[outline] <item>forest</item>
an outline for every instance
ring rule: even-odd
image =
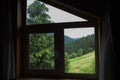
[[[85,37],[83,37],[79,39],[74,39],[76,40],[69,38],[70,39],[73,41],[68,40],[67,42],[65,37],[65,52],[69,54],[69,58],[74,58],[74,57],[83,55],[91,51],[95,50],[95,43],[94,38],[94,34],[90,35],[89,35]],[[67,44],[66,45],[66,43],[67,43]]]

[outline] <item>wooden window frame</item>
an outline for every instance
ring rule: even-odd
[[[81,16],[88,20],[87,22],[71,22],[63,23],[45,24],[27,25],[26,24],[26,0],[22,0],[20,4],[21,4],[21,9],[20,9],[22,14],[21,15],[21,25],[18,29],[17,40],[16,46],[17,44],[16,57],[16,79],[27,78],[52,78],[73,79],[83,79],[88,80],[86,79],[98,80],[99,76],[99,39],[100,41],[99,36],[99,18],[95,16],[79,10],[70,6],[64,4],[54,0],[48,0],[42,1],[48,3],[59,8],[67,11],[76,15]],[[95,29],[95,45],[96,47],[95,52],[96,70],[96,74],[73,74],[65,73],[64,70],[64,29],[69,28],[84,28],[89,27],[94,27]],[[28,43],[29,41],[28,34],[33,33],[50,33],[48,32],[53,32],[55,35],[55,56],[56,54],[55,61],[55,70],[32,70],[28,69],[29,56],[28,53]],[[61,58],[56,58],[59,57]],[[61,53],[63,54],[60,54]]]

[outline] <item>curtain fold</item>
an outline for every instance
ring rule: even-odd
[[[1,21],[2,33],[2,78],[1,76],[2,79],[0,80],[9,80],[10,78],[10,64],[11,66],[10,62],[11,64],[10,60],[11,62],[10,58],[11,48],[10,50],[11,46],[10,48],[11,44],[10,42],[11,42],[10,38],[11,40],[10,36],[11,38],[11,32],[10,34],[11,30],[11,25],[10,20],[11,22],[10,18],[11,20],[10,16],[11,18],[10,14],[11,16],[10,9],[10,4],[7,3],[10,1],[5,0],[7,1],[4,1],[2,0],[2,5],[1,13],[2,13],[1,16],[2,21],[1,19],[2,23]],[[3,4],[7,4],[5,5],[3,5]]]
[[[13,64],[14,48],[14,27],[16,27],[16,15],[13,14],[16,14],[16,10],[14,9],[17,9],[16,4],[17,0],[1,0],[0,3],[0,9],[1,7],[0,14],[1,12],[0,19],[0,31],[1,29],[0,33],[1,31],[0,42],[1,49],[0,56],[0,61],[1,67],[0,65],[1,69],[0,67],[0,73],[1,75],[0,80],[13,80],[13,72],[14,74],[13,67],[14,65]]]
[[[107,10],[103,18],[103,20],[102,25],[103,23],[102,27],[101,40],[100,56],[100,80],[115,80],[114,77],[114,71],[115,59],[115,55],[113,43],[112,36],[111,26],[110,19],[109,11]]]

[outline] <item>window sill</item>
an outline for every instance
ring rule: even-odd
[[[39,78],[19,78],[15,80],[88,80],[86,79],[53,79],[49,78],[51,79],[47,78],[49,79]],[[97,80],[97,79],[96,78],[96,80]]]

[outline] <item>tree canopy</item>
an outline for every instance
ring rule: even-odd
[[[37,33],[33,34],[30,34],[29,37],[29,49],[30,59],[29,57],[30,63],[30,68],[39,69],[53,69],[54,67],[54,37],[53,33],[52,35],[47,35],[50,33]],[[51,23],[50,18],[50,16],[46,13],[50,10],[46,7],[45,3],[38,1],[40,0],[35,0],[33,3],[28,6],[27,11],[27,20],[26,18],[27,25],[39,24],[50,23]]]
[[[41,33],[39,34],[30,34],[29,37],[29,44],[30,48],[29,46],[30,60],[30,67],[36,69],[34,68],[41,69],[53,69],[54,67],[54,37],[53,39],[54,35],[49,35],[46,33]]]
[[[33,24],[40,24],[51,23],[50,19],[52,18],[46,13],[50,10],[46,7],[45,3],[40,2],[39,0],[35,0],[33,3],[28,6],[27,11],[27,20],[26,18],[27,21],[26,22],[28,25]]]

